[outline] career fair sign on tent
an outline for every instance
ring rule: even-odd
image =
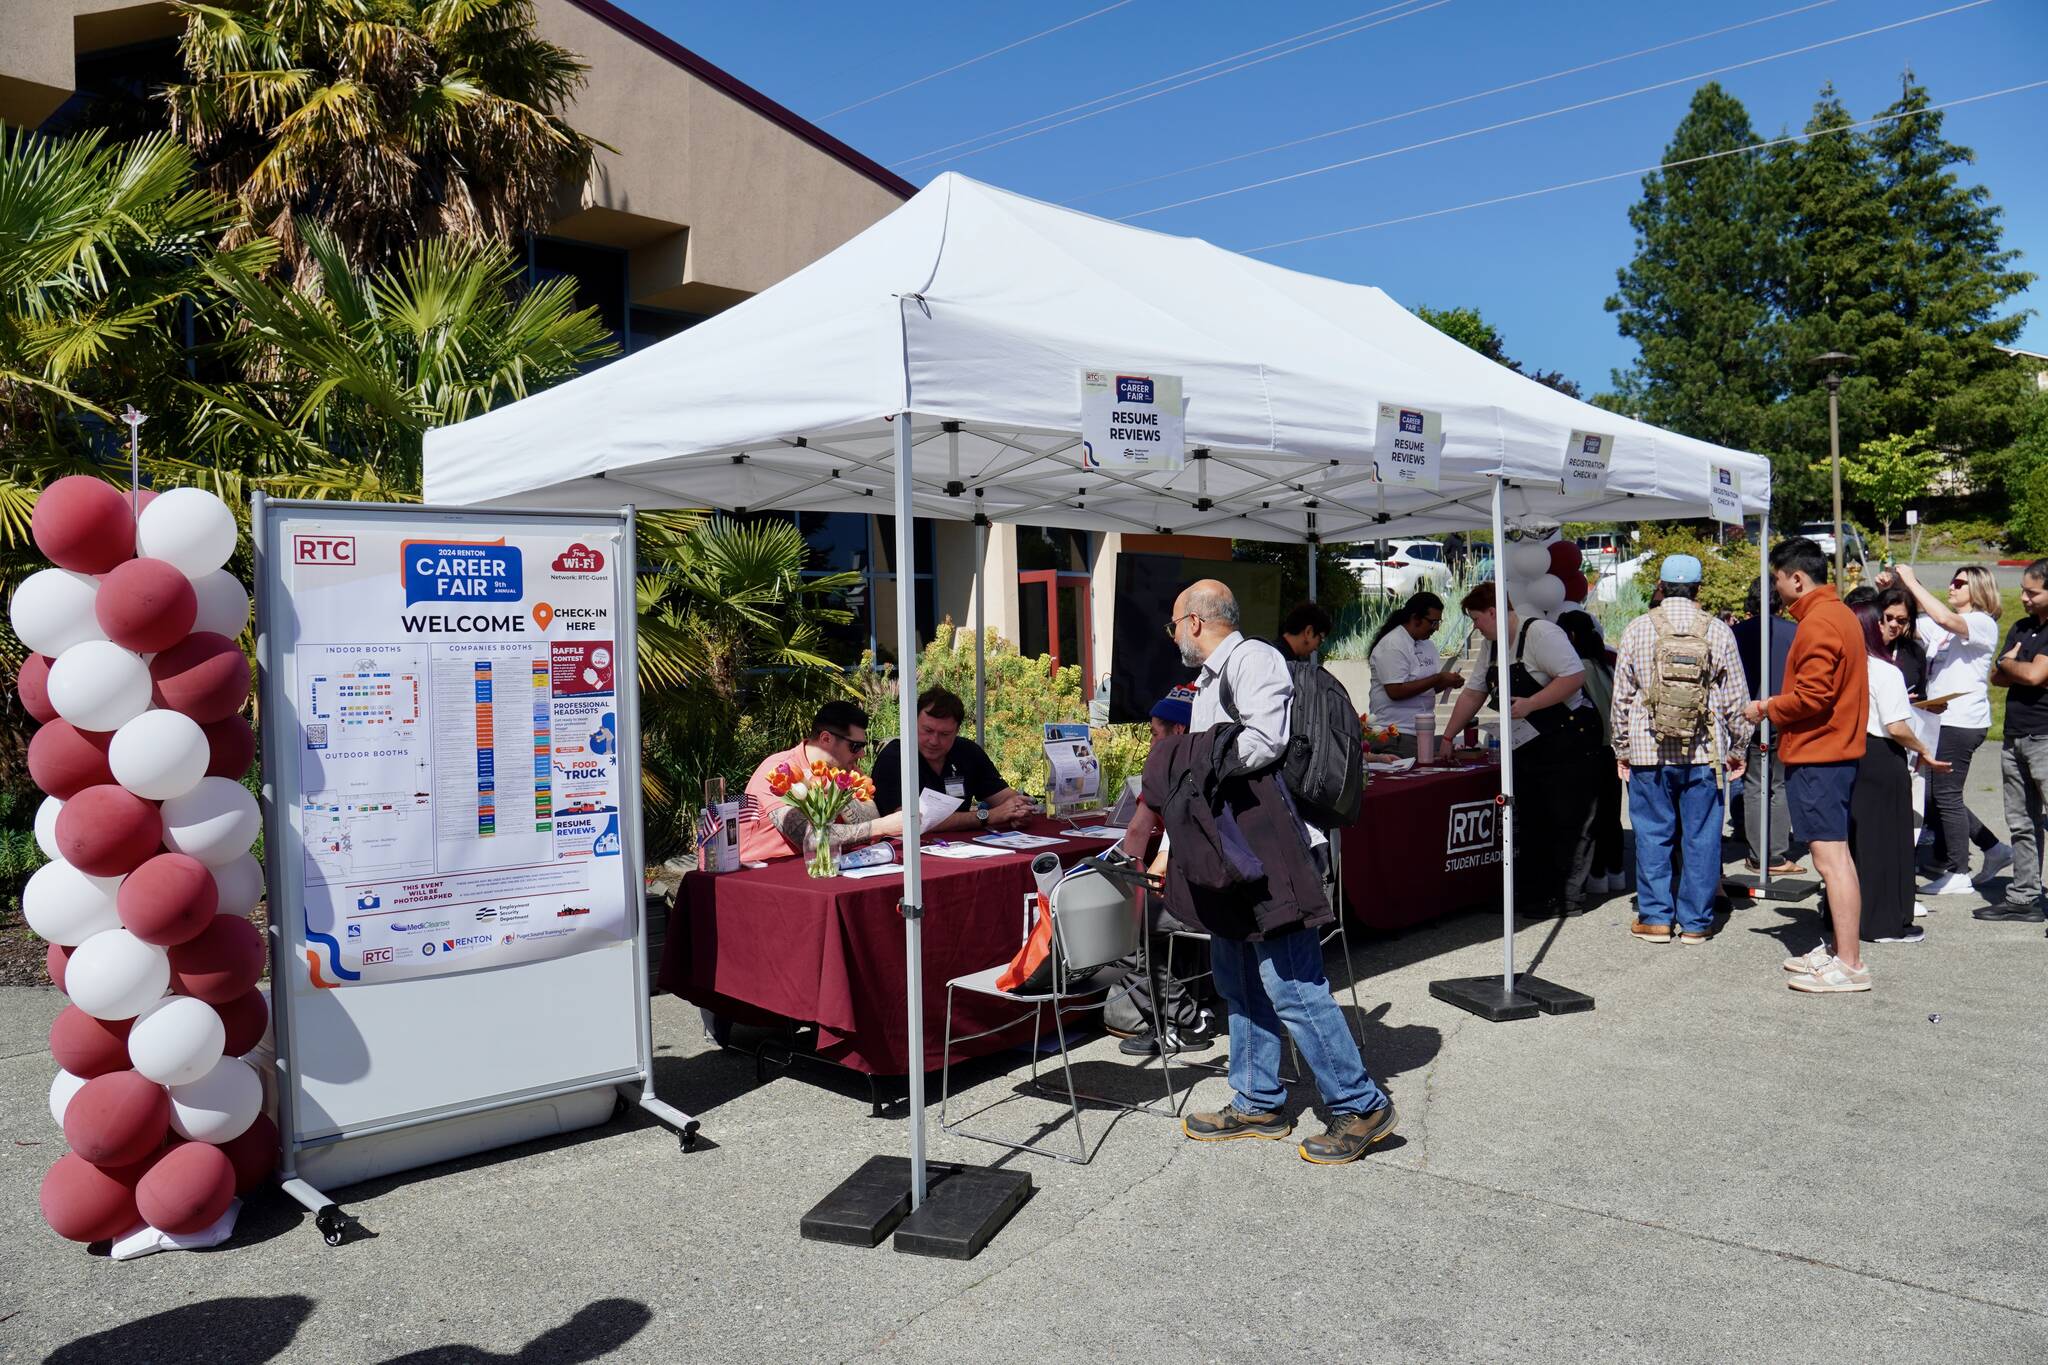
[[[1741,526],[1744,521],[1739,476],[1731,467],[1716,464],[1711,467],[1709,498],[1709,510],[1712,518],[1730,525]]]
[[[1441,413],[1382,402],[1378,407],[1374,458],[1380,477],[1387,484],[1435,491],[1439,489],[1441,457],[1444,443]]]
[[[1089,469],[1177,469],[1182,466],[1184,450],[1184,417],[1180,376],[1096,369],[1081,371],[1083,466]]]
[[[1563,486],[1567,494],[1595,497],[1605,495],[1614,441],[1613,435],[1574,429],[1569,436],[1564,464]]]
[[[616,941],[630,933],[621,857],[618,686],[615,607],[620,537],[520,525],[499,535],[422,535],[419,527],[309,518],[288,525],[277,564],[297,616],[294,818],[302,834],[305,938],[314,985],[347,987],[562,957]]]

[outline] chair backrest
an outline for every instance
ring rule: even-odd
[[[1070,975],[1088,972],[1137,953],[1141,925],[1131,896],[1107,877],[1082,864],[1068,873],[1055,887],[1050,898],[1054,928],[1054,943],[1065,971]]]

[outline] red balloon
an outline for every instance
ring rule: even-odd
[[[48,696],[47,681],[51,660],[46,656],[31,652],[24,661],[17,675],[17,691],[26,712],[39,723],[48,723],[57,719],[58,715]]]
[[[61,857],[83,872],[100,877],[125,876],[158,852],[163,838],[163,824],[157,803],[138,797],[118,785],[104,784],[84,789],[66,801],[57,818],[55,835]]]
[[[63,1132],[73,1151],[98,1166],[123,1166],[139,1161],[161,1146],[169,1129],[171,1108],[167,1088],[131,1070],[107,1073],[88,1081],[74,1096],[64,1115]]]
[[[235,1168],[235,1194],[243,1195],[260,1186],[276,1171],[279,1161],[279,1134],[275,1124],[267,1115],[259,1113],[248,1128],[241,1134],[219,1146]]]
[[[157,654],[150,664],[154,702],[160,707],[181,712],[204,725],[237,714],[249,696],[251,680],[248,662],[235,642],[212,632],[197,632]]]
[[[159,1231],[175,1234],[198,1233],[214,1223],[225,1213],[236,1192],[237,1170],[221,1147],[201,1142],[188,1142],[166,1152],[143,1175],[136,1189],[137,1208],[143,1219]]]
[[[1559,576],[1565,588],[1565,599],[1567,603],[1582,603],[1586,600],[1590,586],[1583,572],[1575,569]]]
[[[262,937],[250,921],[240,916],[216,914],[203,931],[192,939],[169,950],[173,990],[215,1005],[224,1004],[256,986],[264,964],[265,950]]]
[[[46,969],[53,985],[61,992],[65,991],[65,971],[70,955],[75,950],[71,947],[52,943],[46,946]]]
[[[222,1055],[240,1058],[257,1047],[269,1022],[269,1007],[260,989],[251,989],[215,1007],[227,1033]]]
[[[1582,554],[1579,546],[1570,541],[1561,540],[1551,543],[1548,547],[1550,562],[1549,572],[1562,578],[1569,572],[1580,570],[1582,563]]]
[[[105,574],[135,555],[136,522],[127,496],[103,479],[76,474],[59,479],[41,491],[32,517],[31,534],[39,550],[58,567],[88,574]]]
[[[31,778],[41,791],[67,801],[88,787],[114,783],[106,754],[112,738],[111,733],[81,731],[69,721],[59,719],[42,725],[29,741],[27,759]]]
[[[74,1006],[67,1006],[54,1020],[49,1032],[50,1052],[61,1067],[76,1076],[91,1079],[131,1068],[126,1041],[134,1020],[106,1021],[97,1019]]]
[[[120,646],[139,653],[152,653],[173,647],[192,630],[197,610],[196,594],[189,578],[166,561],[141,557],[121,564],[103,577],[94,602],[97,621],[109,639]]]
[[[210,758],[206,775],[223,777],[238,781],[245,775],[255,758],[256,736],[249,722],[239,715],[233,715],[201,727],[209,742]]]
[[[209,868],[188,855],[168,851],[148,859],[125,878],[117,892],[116,911],[124,927],[144,942],[169,948],[187,943],[208,929],[215,919],[218,906],[217,886]]]
[[[85,1243],[115,1239],[136,1228],[141,1221],[136,1202],[136,1187],[144,1171],[140,1165],[111,1170],[99,1169],[74,1152],[61,1157],[48,1171],[41,1186],[40,1201],[43,1217],[55,1232],[69,1240]]]

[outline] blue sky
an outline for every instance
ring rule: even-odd
[[[1938,103],[2048,79],[2048,3],[2023,0],[1748,0],[1685,6],[1606,0],[1546,6],[1495,0],[1368,0],[1260,5],[1201,0],[1052,0],[1038,5],[754,3],[620,0],[628,10],[919,184],[949,168],[1042,199],[1243,250],[1656,164],[1703,73],[1947,10],[1956,12],[1712,76],[1743,100],[1761,137],[1799,131],[1823,82],[1833,82],[1856,117],[1870,118],[1898,95],[1900,73],[1910,66]],[[1478,306],[1526,365],[1560,369],[1595,393],[1633,356],[1602,306],[1633,246],[1625,214],[1641,187],[1635,176],[1266,251],[1263,258],[1295,269],[1378,285],[1406,305]],[[1973,173],[2005,210],[2006,241],[2037,274],[2048,270],[2048,86],[1949,110],[1944,131],[1979,154]],[[1134,182],[1666,44],[1665,50],[1150,183]],[[1145,211],[1354,158],[1390,152],[1366,163],[1151,213]],[[1664,88],[1407,151],[1413,145],[1669,81]],[[878,99],[870,98],[1076,18],[1070,27]],[[2048,321],[2034,317],[2022,345],[2048,352]],[[2019,304],[2048,312],[2048,284],[2037,283]]]

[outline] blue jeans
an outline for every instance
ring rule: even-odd
[[[1635,832],[1636,882],[1639,919],[1648,924],[1671,924],[1675,918],[1681,932],[1706,932],[1711,928],[1713,902],[1721,879],[1720,810],[1714,770],[1710,765],[1657,765],[1633,768],[1628,784],[1631,822]]]
[[[1215,986],[1229,1009],[1230,1079],[1240,1112],[1277,1112],[1283,1108],[1287,1093],[1279,1079],[1283,1021],[1315,1079],[1325,1105],[1332,1114],[1370,1113],[1390,1102],[1367,1072],[1356,1044],[1325,977],[1319,931],[1302,929],[1258,942],[1212,938],[1211,953]]]

